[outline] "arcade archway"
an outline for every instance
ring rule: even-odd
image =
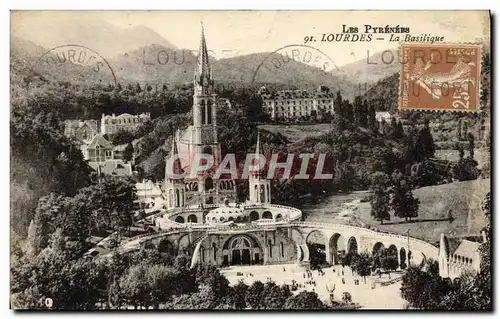
[[[249,216],[250,220],[251,221],[255,221],[259,219],[259,213],[256,211],[251,211]]]
[[[182,216],[178,216],[175,218],[175,222],[178,223],[184,223],[185,221],[183,217]]]
[[[346,253],[346,240],[341,234],[337,233],[330,238],[329,243],[331,260],[326,261],[332,264],[338,264],[342,261],[341,260]]]
[[[347,244],[347,253],[353,255],[357,255],[358,253],[358,245],[357,241],[355,237],[350,237]]]
[[[273,219],[272,213],[269,211],[265,211],[262,215],[262,219]]]
[[[326,259],[326,253],[325,249],[326,237],[320,230],[314,230],[308,234],[306,238],[306,243],[308,247],[309,251],[309,257],[311,268],[316,268],[317,266],[326,264],[327,260]]]
[[[248,265],[259,264],[263,263],[263,255],[262,250],[257,241],[249,236],[243,235],[239,235],[231,237],[225,244],[223,248],[224,252],[223,261],[223,265]]]

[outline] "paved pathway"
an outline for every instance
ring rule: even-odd
[[[374,281],[378,280],[378,276],[366,277],[366,285],[362,278],[352,274],[348,267],[344,271],[344,276],[342,276],[342,266],[335,266],[335,272],[330,268],[324,268],[325,276],[319,275],[318,271],[312,271],[313,274],[312,279],[304,278],[305,273],[304,268],[294,264],[287,265],[244,266],[233,267],[220,270],[228,279],[232,285],[243,279],[246,284],[250,285],[255,281],[259,280],[263,282],[267,281],[269,277],[279,285],[286,283],[291,285],[293,280],[303,285],[301,290],[315,291],[323,301],[329,302],[329,294],[326,286],[335,284],[336,288],[334,292],[334,296],[335,300],[341,300],[343,292],[349,292],[352,297],[352,301],[358,303],[362,308],[371,309],[404,309],[405,302],[400,295],[401,280],[395,283],[387,286],[375,285],[374,289],[371,288]],[[360,285],[354,285],[354,279],[360,279]],[[402,275],[393,273],[391,276],[392,279]],[[315,281],[316,285],[304,283],[311,280]],[[383,273],[382,278],[388,279],[388,275]],[[244,276],[237,276],[237,272],[242,272]],[[342,277],[345,281],[345,284],[342,283]],[[253,277],[249,276],[253,273]]]

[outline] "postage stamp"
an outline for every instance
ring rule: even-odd
[[[477,112],[479,108],[481,49],[480,45],[470,44],[449,44],[445,45],[425,44],[402,44],[401,49],[401,64],[399,110],[424,110],[447,111]]]

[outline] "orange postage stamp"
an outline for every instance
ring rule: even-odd
[[[401,49],[401,67],[399,105],[399,110],[424,110],[476,112],[479,110],[481,51],[480,45],[468,44],[439,45],[431,44],[402,44]]]

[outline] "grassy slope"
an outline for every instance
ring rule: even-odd
[[[441,233],[454,237],[469,235],[478,235],[481,229],[485,224],[485,219],[479,205],[490,188],[490,179],[482,179],[420,188],[414,191],[415,196],[421,201],[417,220],[431,220],[447,218],[450,210],[454,218],[453,222],[445,221],[426,221],[410,223],[405,223],[403,219],[395,218],[383,225],[371,218],[370,214],[371,208],[369,202],[360,203],[354,214],[349,217],[341,217],[342,204],[356,199],[360,199],[367,196],[368,192],[361,192],[344,195],[331,196],[317,205],[310,205],[302,207],[307,216],[305,220],[342,223],[366,227],[373,227],[379,230],[401,234],[405,234],[409,228],[411,236],[424,239],[432,243],[438,242]]]
[[[326,123],[324,124],[302,125],[260,125],[259,128],[266,130],[273,133],[281,133],[286,137],[292,142],[297,142],[307,137],[313,137],[318,136],[327,132],[331,130],[331,125]]]

